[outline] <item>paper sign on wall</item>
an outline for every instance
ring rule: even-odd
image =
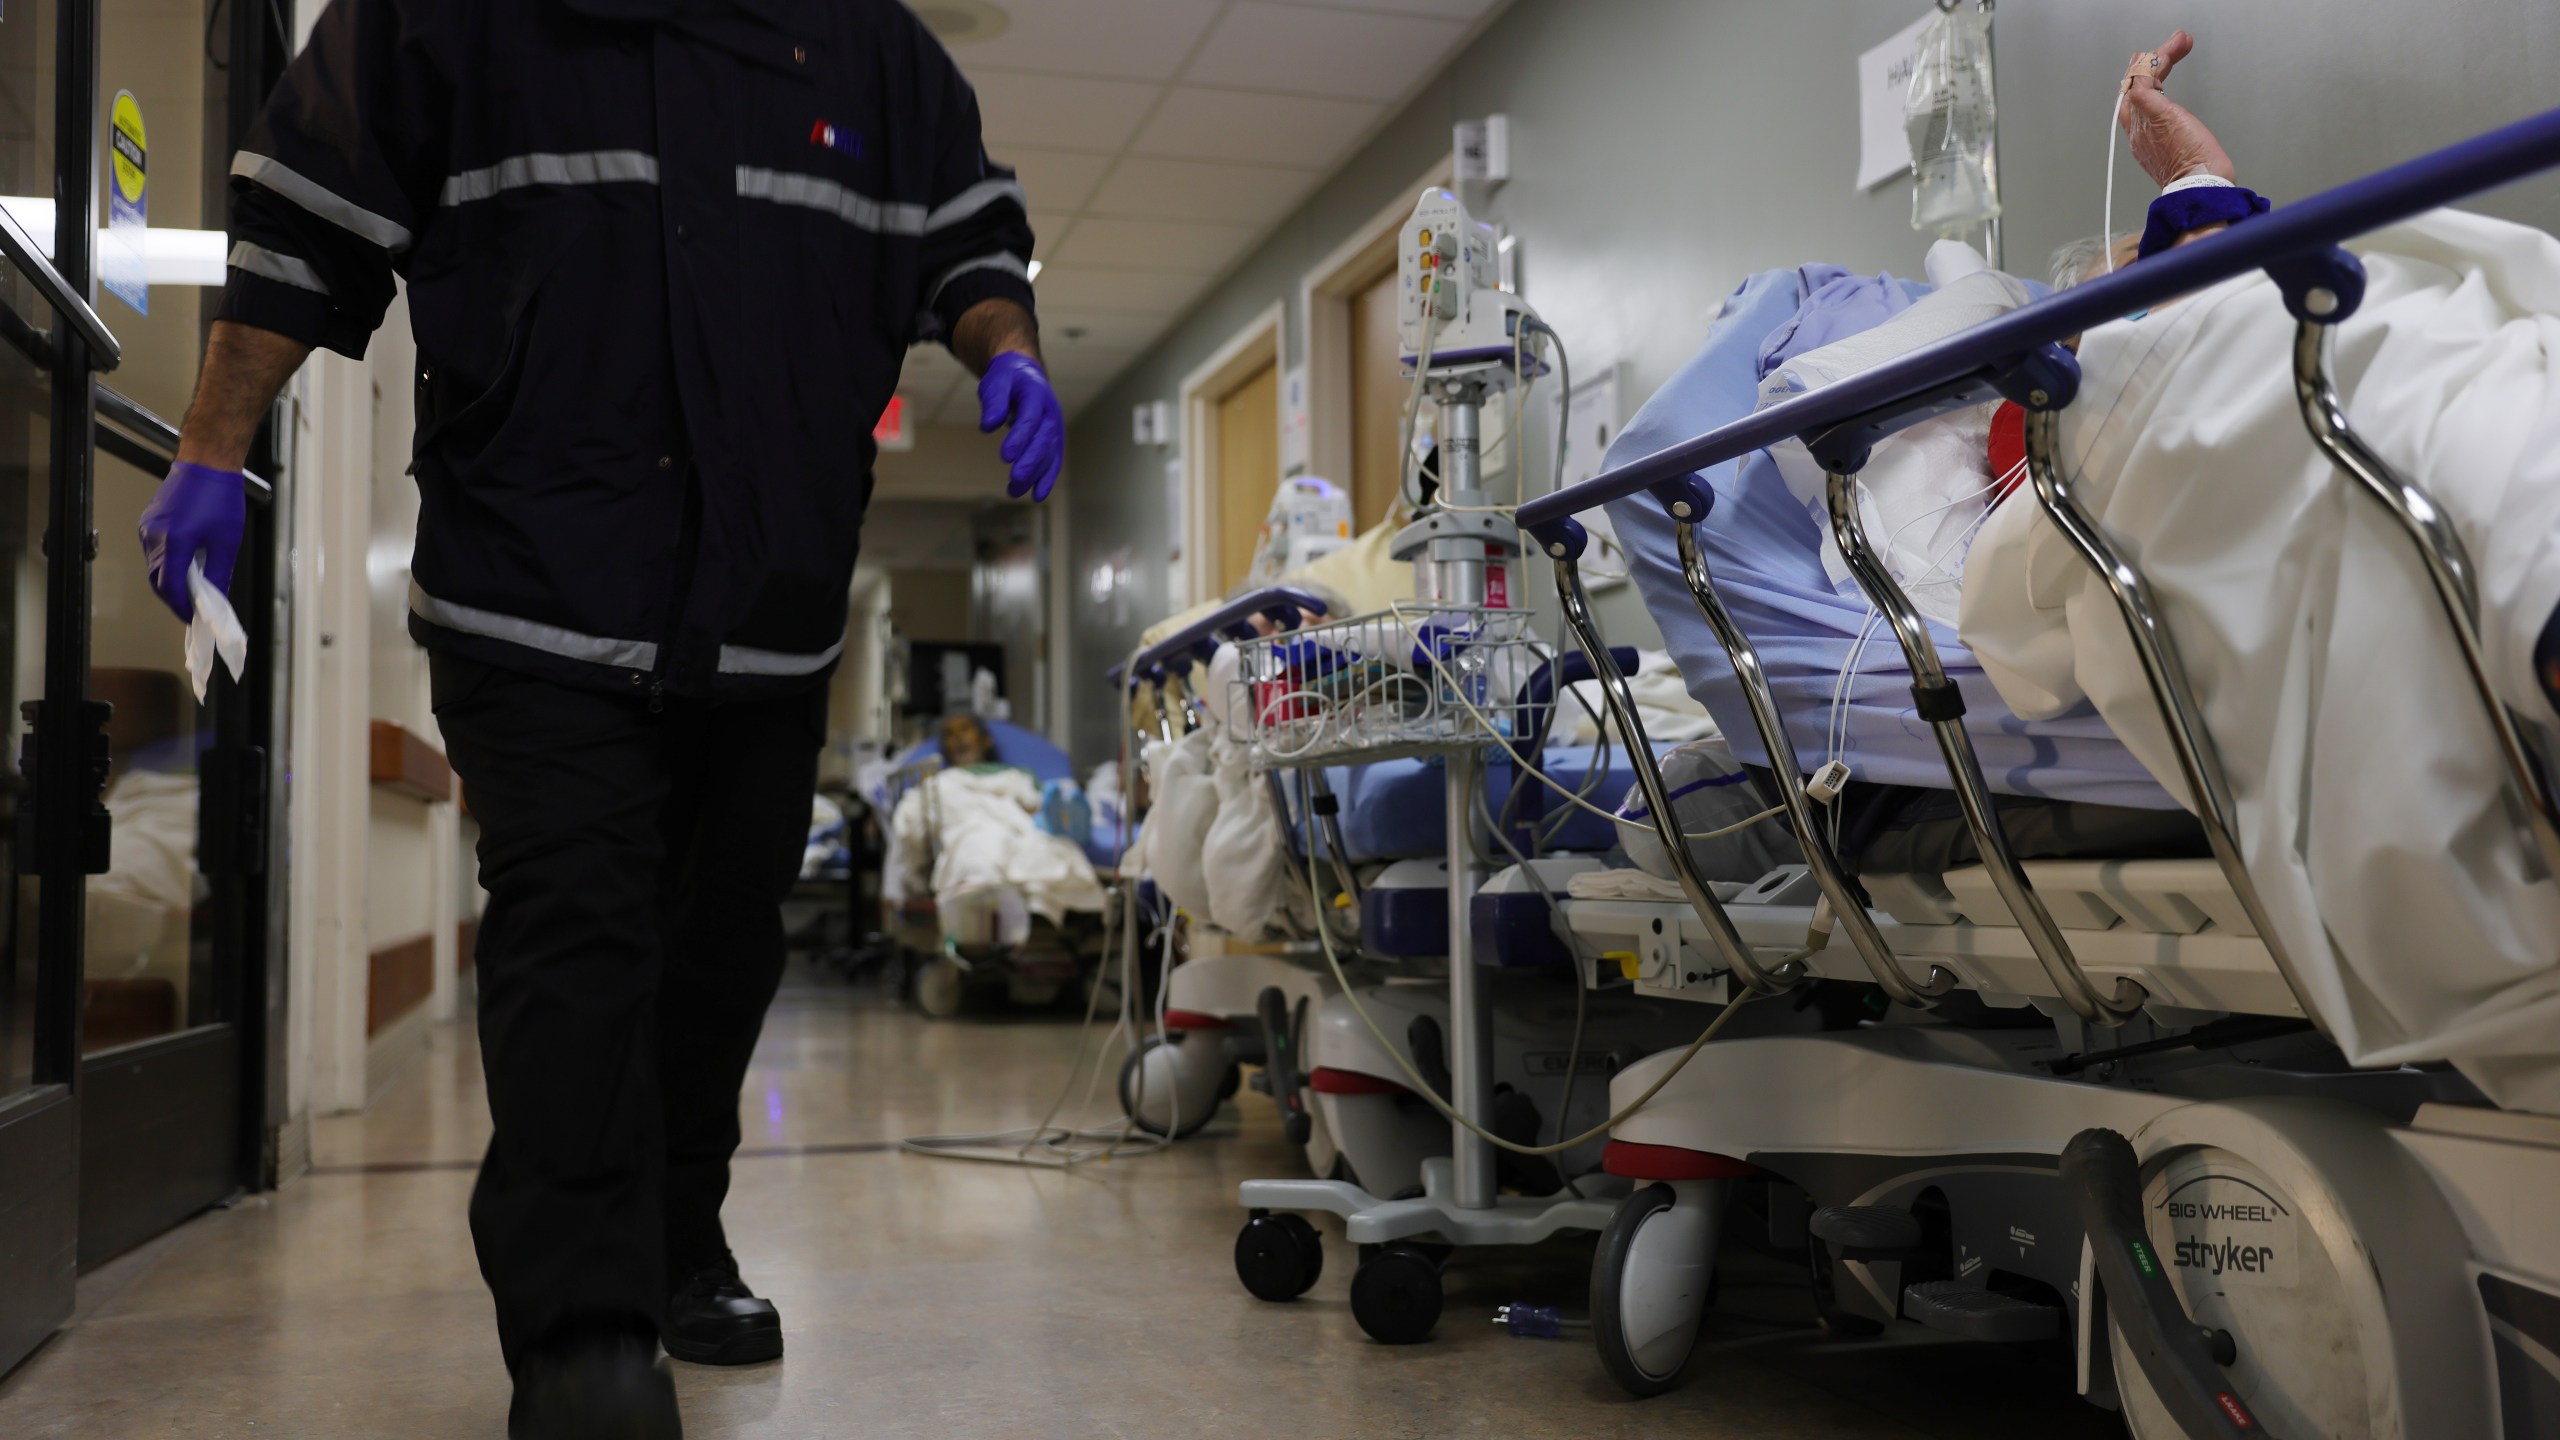
[[[99,279],[104,287],[140,313],[148,314],[148,282],[145,252],[147,221],[147,184],[145,127],[138,103],[130,91],[119,91],[113,102],[107,139],[110,149],[109,216],[106,236],[98,252]]]
[[[1282,416],[1280,436],[1280,462],[1282,476],[1289,477],[1304,473],[1310,462],[1310,425],[1307,399],[1308,375],[1304,364],[1287,369],[1282,378]]]
[[[1860,191],[1909,172],[1912,159],[1903,117],[1909,85],[1917,62],[1919,38],[1937,16],[1933,9],[1884,43],[1862,53],[1857,61],[1861,145],[1856,186]]]

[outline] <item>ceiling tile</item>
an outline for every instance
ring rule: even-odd
[[[1033,211],[1071,212],[1085,207],[1114,159],[1108,154],[1062,151],[1009,145],[993,147],[993,159],[1015,169]]]
[[[1110,383],[1107,379],[1088,383],[1069,383],[1059,385],[1060,404],[1071,420],[1080,417],[1082,411],[1101,396]]]
[[[1234,161],[1319,168],[1329,165],[1377,119],[1385,107],[1372,103],[1185,87],[1172,89],[1131,147],[1133,154],[1158,157]]]
[[[1123,266],[1204,275],[1220,273],[1266,233],[1260,227],[1186,222],[1120,220],[1089,217],[1080,220],[1057,248],[1060,264]]]
[[[952,56],[973,79],[981,67],[1160,81],[1172,79],[1219,11],[1219,0],[1017,0],[1007,6],[1012,23],[1001,36],[952,48]]]
[[[1053,312],[1105,311],[1168,318],[1182,311],[1205,288],[1207,281],[1200,275],[1087,268],[1063,264],[1045,268],[1034,287],[1042,314]]]
[[[1184,73],[1192,84],[1240,86],[1300,94],[1385,101],[1407,94],[1422,75],[1436,69],[1466,29],[1461,21],[1243,2],[1228,12]]]
[[[1123,160],[1090,200],[1093,214],[1119,218],[1217,221],[1263,225],[1283,217],[1313,185],[1322,172],[1194,161],[1132,157]]]
[[[986,142],[998,154],[1011,145],[1114,152],[1126,144],[1161,91],[1161,86],[1145,83],[1011,72],[989,72],[975,78]]]
[[[1143,354],[1141,347],[1084,348],[1073,345],[1048,345],[1045,349],[1053,379],[1058,383],[1104,382],[1119,374]]]
[[[1057,244],[1074,223],[1074,216],[1065,214],[1053,214],[1035,210],[1028,216],[1035,236],[1033,259],[1045,266],[1050,261]]]
[[[1067,353],[1070,347],[1087,350],[1135,351],[1152,342],[1163,330],[1170,316],[1084,311],[1052,306],[1044,308],[1039,320],[1046,349],[1053,354]],[[1070,338],[1068,331],[1080,332]]]
[[[1472,21],[1492,10],[1498,0],[1345,0],[1345,6],[1328,8],[1347,8]],[[1295,4],[1298,0],[1276,0],[1282,4]]]

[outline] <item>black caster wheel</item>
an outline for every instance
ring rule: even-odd
[[[1303,1216],[1255,1211],[1240,1232],[1234,1246],[1234,1263],[1239,1280],[1254,1297],[1271,1302],[1292,1301],[1305,1293],[1321,1278],[1323,1256],[1320,1235]]]
[[[1402,1243],[1388,1245],[1366,1258],[1354,1274],[1351,1287],[1352,1311],[1362,1330],[1380,1343],[1401,1345],[1421,1342],[1430,1336],[1441,1314],[1443,1297],[1439,1264],[1417,1247]]]
[[[1657,1183],[1624,1201],[1603,1234],[1593,1261],[1591,1296],[1594,1338],[1606,1371],[1625,1391],[1642,1399],[1675,1389],[1694,1348],[1711,1290],[1713,1229],[1693,1211],[1679,1207],[1672,1187]]]

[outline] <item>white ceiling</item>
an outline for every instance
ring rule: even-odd
[[[989,152],[1017,170],[1027,192],[1043,270],[1035,282],[1048,367],[1071,414],[1090,402],[1471,38],[1502,0],[995,0],[1011,21],[1001,33],[950,47],[979,94]],[[938,346],[911,351],[900,388],[925,424],[975,424],[976,401],[965,371]],[[916,8],[931,19],[937,6],[920,0]]]

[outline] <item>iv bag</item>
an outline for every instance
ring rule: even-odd
[[[1984,8],[1960,6],[1942,11],[1922,35],[1905,105],[1905,127],[1913,161],[1913,228],[1947,235],[2001,215],[1996,164],[1991,17]]]

